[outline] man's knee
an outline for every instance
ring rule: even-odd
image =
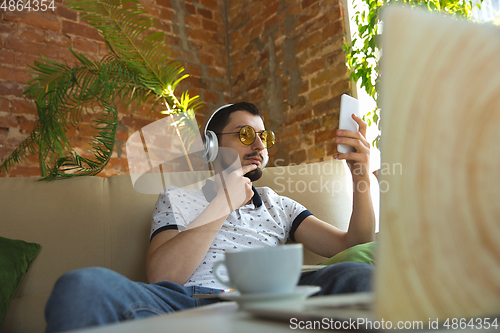
[[[335,287],[337,293],[362,292],[371,291],[372,289],[374,266],[368,264],[353,262],[343,262],[329,266],[331,271],[331,275],[335,277],[337,286]]]
[[[327,266],[326,269],[330,269],[336,272],[348,272],[351,274],[365,274],[370,275],[372,274],[374,270],[374,266],[369,264],[356,262],[340,262],[342,263],[338,263]]]
[[[109,288],[117,283],[110,283],[118,274],[108,269],[96,267],[86,268],[70,271],[62,275],[56,282],[46,305],[46,316],[50,313],[65,313],[73,310],[73,312],[80,307],[84,308],[89,306],[94,300],[99,299],[109,292],[114,292]],[[99,294],[99,298],[95,297]]]
[[[95,267],[77,269],[63,274],[56,282],[53,292],[63,292],[66,294],[72,294],[79,291],[86,293],[99,292],[107,281],[113,278],[116,273],[105,268]]]
[[[343,262],[327,266],[318,271],[317,271],[301,280],[301,284],[308,284],[321,286],[322,288],[318,295],[328,295],[346,293],[361,292],[372,291],[372,284],[374,268],[372,265],[353,262]]]
[[[105,322],[98,316],[109,308],[110,299],[114,298],[114,295],[119,293],[118,288],[120,288],[120,279],[127,279],[112,271],[104,268],[93,267],[70,271],[61,276],[57,281],[49,298],[45,308],[45,315],[47,322],[47,332],[61,331],[90,326],[100,324]]]

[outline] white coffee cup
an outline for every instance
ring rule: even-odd
[[[292,244],[272,247],[266,247],[236,251],[227,251],[225,255],[225,260],[216,262],[213,267],[213,273],[218,281],[227,286],[238,291],[242,294],[283,294],[292,292],[298,283],[300,277],[303,261],[303,251],[302,244]],[[218,271],[219,265],[224,265],[227,269],[229,280],[222,277]]]

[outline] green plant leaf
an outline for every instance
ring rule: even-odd
[[[91,60],[82,54],[69,49],[72,54],[78,61],[78,65],[72,67],[47,58],[43,56],[30,67],[30,72],[36,76],[28,82],[24,94],[35,101],[38,116],[33,131],[0,166],[7,171],[29,154],[38,154],[41,173],[46,180],[61,179],[83,175],[94,175],[101,171],[109,161],[115,144],[118,112],[114,101],[119,100],[126,104],[152,102],[152,108],[159,103],[166,103],[168,109],[175,113],[193,110],[201,105],[197,96],[190,97],[187,92],[183,93],[179,102],[174,92],[179,83],[187,77],[182,66],[171,58],[165,33],[152,30],[156,23],[144,9],[137,0],[66,0],[67,7],[83,13],[82,17],[102,35],[109,52],[99,61]],[[86,115],[95,119],[94,128],[96,132],[92,140],[90,151],[95,157],[85,158],[72,148],[66,135],[67,131],[81,122]]]
[[[391,3],[401,2],[397,0],[362,0],[368,7],[360,10],[357,6],[353,19],[358,28],[354,33],[356,37],[351,43],[347,43],[342,47],[346,55],[346,65],[349,69],[351,79],[365,89],[368,94],[378,103],[378,96],[380,76],[378,55],[380,52],[378,43],[380,20],[380,12],[382,8]],[[439,11],[457,17],[471,18],[473,5],[471,1],[456,0],[402,0],[403,3],[408,6],[426,8],[431,11]],[[370,124],[375,124],[380,128],[379,115],[380,109],[377,107],[370,115],[367,119]],[[480,8],[482,0],[475,4]],[[380,137],[379,135],[376,140],[378,147],[378,141]]]

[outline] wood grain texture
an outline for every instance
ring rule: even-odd
[[[391,169],[400,162],[403,172],[392,172],[381,176],[381,189],[387,191],[381,194],[380,243],[376,283],[376,317],[395,322],[399,320],[422,320],[427,325],[429,319],[465,318],[500,314],[500,38],[500,30],[495,27],[483,26],[399,7],[386,9],[384,19],[381,99],[382,103],[382,163]]]

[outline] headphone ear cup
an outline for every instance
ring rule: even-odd
[[[206,133],[205,149],[206,151],[205,162],[207,163],[211,163],[216,159],[218,152],[218,139],[216,134],[212,131],[208,130]]]
[[[266,154],[263,159],[262,164],[261,170],[263,170],[266,166],[269,160],[269,156]]]
[[[217,155],[218,151],[218,139],[216,135],[213,131],[207,131],[204,137],[203,149],[198,156],[204,163],[210,163],[214,161]]]
[[[203,149],[198,155],[201,160],[205,163],[212,163],[217,156],[218,152],[218,139],[216,135],[213,131],[207,130],[208,126],[209,126],[210,122],[216,113],[225,108],[234,105],[232,104],[227,104],[220,107],[214,111],[208,120],[205,126],[204,134],[202,135],[204,140]]]

